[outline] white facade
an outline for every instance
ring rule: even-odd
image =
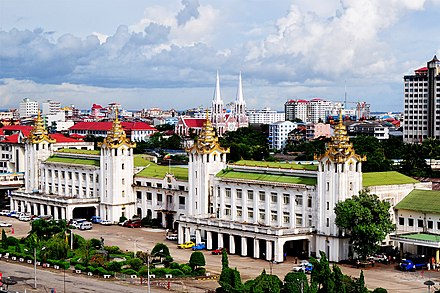
[[[262,110],[252,110],[248,111],[249,121],[250,124],[269,124],[285,120],[285,116],[284,112],[279,112],[275,110],[271,110],[270,108],[265,108]]]
[[[59,101],[47,100],[47,101],[42,103],[42,114],[43,116],[50,115],[56,115],[61,109],[61,104]]]
[[[296,128],[298,127],[297,123],[294,123],[290,121],[281,121],[269,125],[269,146],[271,149],[282,150],[286,145],[288,140],[288,136],[290,132]]]
[[[19,112],[20,118],[30,117],[35,116],[38,114],[38,102],[34,101],[29,100],[31,99],[26,98],[22,100],[19,105]]]
[[[309,122],[316,123],[318,123],[320,120],[324,122],[326,121],[326,115],[330,112],[332,108],[332,104],[330,101],[326,101],[322,99],[312,99],[309,104],[310,110]]]

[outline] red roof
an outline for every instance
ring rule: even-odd
[[[24,131],[22,130],[28,131],[32,130],[33,126],[23,125],[6,125],[2,127],[3,131]]]
[[[426,67],[421,67],[423,68],[416,69],[415,72],[419,72],[426,71],[429,69]]]
[[[78,122],[73,126],[68,129],[71,130],[86,130],[90,131],[94,130],[101,131],[107,131],[111,129],[113,124],[113,122]],[[125,131],[146,130],[156,131],[156,129],[150,125],[146,123],[142,122],[121,122],[122,127]]]
[[[92,109],[102,109],[102,106],[98,104],[93,104],[92,107]]]
[[[201,128],[203,127],[203,123],[207,120],[204,118],[182,118],[182,120],[188,127],[193,128]]]
[[[60,133],[53,133],[55,134],[50,134],[50,137],[56,140],[57,143],[61,143],[76,142],[84,142],[81,140],[76,139],[69,137],[67,137]]]
[[[309,101],[301,99],[301,100],[296,101],[299,103],[309,103]]]
[[[5,140],[2,142],[13,143],[18,143],[19,133],[16,133],[5,137]]]

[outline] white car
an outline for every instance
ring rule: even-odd
[[[103,220],[99,223],[102,225],[111,225],[114,223],[109,220]]]
[[[30,221],[31,220],[31,216],[27,215],[21,215],[19,218],[20,221]]]
[[[6,216],[11,212],[8,210],[1,210],[0,212],[0,216]]]
[[[168,234],[167,236],[166,234],[166,239],[169,240],[175,241],[178,240],[178,235],[176,234]]]
[[[4,222],[0,222],[0,227],[12,227],[12,224]]]
[[[292,271],[296,272],[300,272],[307,273],[311,272],[312,268],[312,265],[308,262],[310,261],[305,260],[301,260],[300,263],[294,266],[293,265]]]

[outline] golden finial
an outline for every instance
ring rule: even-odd
[[[43,119],[42,119],[40,114],[40,110],[38,110],[38,114],[36,119],[35,120],[34,125],[27,139],[30,143],[36,144],[40,143],[45,140],[46,141],[50,143],[52,143],[56,142],[56,140],[51,138],[49,135],[47,130],[44,125]]]
[[[101,145],[105,145],[109,148],[117,148],[121,146],[122,144],[126,144],[129,147],[133,148],[137,145],[135,143],[130,141],[130,139],[126,137],[126,134],[122,127],[122,126],[118,118],[118,110],[116,107],[115,112],[115,118],[112,125],[112,128],[108,131],[107,136],[104,140]]]

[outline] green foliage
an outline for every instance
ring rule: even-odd
[[[311,280],[312,284],[316,284],[320,288],[319,292],[334,292],[335,288],[334,275],[329,266],[329,263],[325,253],[320,250],[320,260],[316,260],[315,258],[311,258],[310,261],[313,265],[313,269],[311,275]]]
[[[10,236],[6,238],[6,246],[10,246],[19,247],[19,240],[16,238],[12,236]]]
[[[139,276],[144,276],[142,277],[148,276],[148,270],[147,266],[142,266],[139,270],[138,272]]]
[[[63,231],[53,236],[53,237],[46,241],[45,245],[46,249],[47,257],[53,259],[64,259],[67,257],[67,253],[69,249],[69,245],[67,241],[66,240],[65,232]]]
[[[88,241],[90,241],[90,246],[94,248],[99,249],[101,248],[101,241],[95,238],[92,238]]]
[[[222,269],[230,267],[229,266],[229,262],[227,253],[226,249],[222,249],[222,260],[221,258],[222,265]]]
[[[285,293],[299,293],[308,292],[309,288],[307,277],[304,272],[290,272],[285,275],[284,280],[284,284],[282,292]]]
[[[394,231],[395,227],[390,218],[389,212],[390,206],[389,202],[381,201],[375,194],[368,194],[365,190],[360,192],[358,196],[354,196],[342,202],[338,202],[335,207],[336,221],[337,226],[345,230],[350,237],[354,250],[364,259],[368,256],[374,254],[378,249],[378,243],[384,239],[390,232]]]
[[[196,268],[191,274],[193,276],[205,276],[206,272],[206,269],[201,267],[200,268]]]
[[[178,263],[174,262],[173,262],[169,264],[169,268],[172,269],[180,269],[180,265]]]
[[[38,220],[34,220],[31,224],[31,230],[29,231],[29,235],[30,235],[34,234],[37,238],[39,240],[47,240],[54,236],[55,235],[63,232],[64,234],[67,229],[67,224],[65,220],[56,221],[54,220],[48,221],[41,219],[36,219]]]
[[[121,270],[121,273],[128,275],[138,275],[138,272],[136,270],[130,269],[125,269]]]
[[[128,259],[127,263],[131,268],[132,269],[136,271],[137,271],[142,267],[143,263],[143,261],[139,258],[133,258],[129,260]]]
[[[185,264],[181,264],[180,266],[180,270],[186,275],[190,275],[192,271],[191,267],[189,265]]]
[[[98,269],[93,266],[87,266],[86,269],[87,272],[90,272],[94,274],[96,271]]]
[[[404,144],[404,153],[400,167],[399,171],[406,175],[411,176],[430,176],[432,172],[431,168],[424,159],[428,157],[425,152],[425,150],[422,145],[416,144]]]
[[[243,290],[243,286],[240,275],[239,271],[235,268],[236,269],[232,269],[228,267],[224,267],[222,270],[218,283],[219,283],[220,287],[223,291],[221,292],[239,292]]]
[[[156,278],[166,277],[165,276],[166,272],[164,268],[157,268],[159,269],[154,269],[150,270],[150,274],[152,274],[156,276]]]
[[[105,246],[104,248],[108,253],[109,254],[116,254],[121,253],[121,251],[119,247],[117,246]]]
[[[375,289],[374,288],[373,293],[385,293],[389,292],[385,289],[380,287]]]
[[[110,275],[111,273],[104,268],[102,267],[98,267],[95,272],[96,273],[98,273],[100,275]]]
[[[344,293],[348,292],[346,290],[345,277],[339,267],[335,265],[333,265],[334,280],[335,286],[335,292],[338,293]]]
[[[128,219],[124,216],[122,216],[119,218],[119,222],[121,223],[127,220]]]
[[[173,277],[177,277],[185,275],[184,274],[181,270],[177,269],[171,269],[170,272],[173,276]]]
[[[4,249],[7,249],[8,245],[7,242],[7,238],[8,238],[4,229],[2,229],[1,243],[1,247]]]
[[[122,267],[122,263],[121,262],[113,261],[112,262],[108,262],[107,267],[107,268],[109,271],[118,272],[120,271]]]
[[[77,264],[74,266],[75,270],[79,270],[84,271],[86,270],[86,267],[80,264]]]
[[[321,154],[325,152],[325,140],[311,140],[313,141],[308,141],[297,144],[290,144],[285,147],[284,152],[285,153],[294,152],[298,152],[302,153],[295,159],[298,160],[313,160],[315,154]]]
[[[385,152],[381,143],[376,137],[370,136],[361,135],[351,139],[354,148],[357,154],[362,155],[366,155],[367,161],[362,164],[362,168],[364,172],[371,172],[390,171],[392,168],[392,164],[390,160],[385,157]]]
[[[157,243],[154,247],[151,252],[151,255],[156,256],[164,257],[168,255],[169,257],[170,255],[169,248],[163,243]]]
[[[72,234],[74,235],[73,238],[73,249],[77,249],[83,246],[84,245],[85,245],[86,240],[81,236],[77,234]]]
[[[281,280],[276,275],[272,275],[266,274],[265,270],[263,270],[262,274],[261,274],[255,279],[253,284],[250,288],[252,293],[258,293],[277,292],[281,292],[282,286],[283,285]],[[329,292],[331,291],[326,291]]]
[[[106,261],[103,255],[101,254],[96,254],[91,257],[89,264],[95,267],[104,266],[105,266]]]
[[[198,251],[194,251],[191,255],[190,257],[189,264],[193,269],[193,270],[198,267],[203,266],[205,266],[206,262],[205,263],[205,258],[202,252]]]

